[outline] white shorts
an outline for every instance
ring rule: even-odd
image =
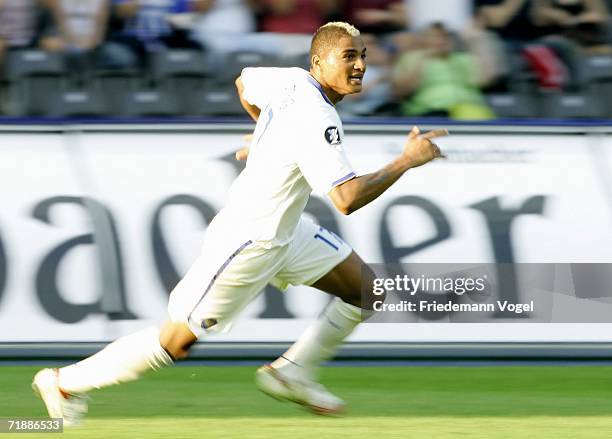
[[[206,239],[202,253],[191,267],[183,279],[179,282],[170,295],[168,309],[171,322],[187,322],[193,333],[198,336],[208,332],[217,332],[227,330],[233,318],[247,305],[259,295],[268,283],[284,291],[290,285],[311,285],[333,269],[337,265],[349,256],[352,251],[351,247],[336,235],[306,218],[302,217],[299,222],[293,240],[284,246],[265,248],[255,242],[247,241],[229,247],[227,239]]]

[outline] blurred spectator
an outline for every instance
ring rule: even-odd
[[[475,16],[474,25],[469,32],[473,35],[477,35],[479,28],[495,32],[502,40],[496,56],[499,60],[498,65],[507,66],[506,70],[511,74],[513,70],[520,70],[524,61],[527,69],[533,72],[537,78],[540,87],[548,89],[559,89],[570,83],[570,67],[574,62],[573,49],[563,48],[564,44],[547,43],[540,38],[544,35],[542,28],[537,26],[534,19],[534,10],[535,4],[533,0],[474,0]],[[494,44],[498,42],[491,40]]]
[[[41,40],[41,47],[46,50],[81,53],[93,51],[100,46],[106,34],[110,4],[109,0],[44,0],[51,15],[51,23]]]
[[[337,106],[340,113],[344,115],[366,116],[385,109],[385,106],[392,101],[392,96],[390,83],[391,71],[391,55],[386,47],[380,44],[379,39],[373,35],[369,34],[361,34],[367,49],[367,70],[363,80],[362,91],[356,94],[346,96]]]
[[[526,46],[530,44],[539,37],[540,33],[532,19],[532,0],[473,0],[474,15],[473,20],[463,31],[463,38],[471,44],[475,51],[480,52],[479,59],[483,61],[483,66],[490,72],[490,76],[498,79],[497,83],[493,80],[490,88],[505,91],[512,73],[512,67],[519,64]]]
[[[407,10],[411,28],[415,30],[421,30],[426,28],[435,22],[440,22],[444,24],[446,28],[453,32],[459,32],[465,28],[469,23],[473,15],[472,6],[472,0],[404,0],[405,7]]]
[[[541,31],[535,26],[532,17],[532,10],[533,6],[531,0],[474,0],[474,14],[477,25],[483,28],[493,31],[497,34],[510,46],[522,45],[535,39],[541,35]]]
[[[0,64],[4,53],[8,50],[32,47],[36,44],[40,14],[40,9],[38,0],[0,0]]]
[[[446,116],[457,119],[488,119],[493,117],[493,113],[487,105],[479,88],[485,81],[481,74],[478,60],[474,55],[455,51],[453,47],[453,41],[447,29],[440,23],[434,23],[424,32],[422,49],[404,54],[399,58],[392,72],[392,83],[395,96],[403,100],[402,113],[408,116]]]
[[[349,22],[354,25],[363,33],[369,33],[377,35],[385,34],[406,29],[408,25],[408,17],[403,0],[344,0],[344,15]]]
[[[327,21],[329,17],[337,12],[338,7],[337,0],[258,0],[256,4],[256,9],[259,19],[259,30],[263,32],[286,33],[298,33],[311,35],[322,25]]]
[[[10,50],[29,48],[36,44],[40,14],[40,8],[37,0],[0,0],[0,79],[2,78],[5,53]],[[6,104],[0,94],[0,114],[7,110]]]
[[[610,17],[604,0],[534,0],[533,17],[544,38],[540,41],[553,51],[565,68],[565,77],[557,84],[547,84],[540,80],[540,85],[545,88],[560,89],[579,89],[584,82],[581,76],[582,70],[580,66],[585,51],[599,52],[610,51],[610,47],[607,43]],[[530,59],[532,65],[542,65],[545,58],[540,56],[538,60],[534,60],[532,55]]]
[[[181,48],[202,50],[202,45],[190,37],[188,30],[172,23],[179,23],[178,17],[182,14],[202,12],[210,8],[215,0],[113,0],[114,9],[117,19],[123,23],[122,30],[110,36],[110,46],[107,54],[110,63],[126,67],[145,66],[147,52],[170,48]]]
[[[208,9],[200,8],[199,14],[194,18],[192,27],[194,38],[203,44],[209,50],[216,53],[225,53],[251,47],[245,40],[250,38],[256,29],[255,15],[252,7],[255,0],[208,0]]]
[[[578,44],[583,48],[599,50],[605,47],[609,50],[608,32],[610,20],[610,15],[604,0],[535,0],[533,14],[536,24],[540,26],[544,35],[549,36],[563,37]]]

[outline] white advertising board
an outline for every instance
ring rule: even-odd
[[[208,221],[223,205],[228,188],[240,169],[231,156],[242,144],[242,134],[147,132],[87,132],[79,134],[1,133],[0,146],[0,239],[3,251],[0,260],[0,342],[53,341],[106,341],[164,319],[168,291],[198,254]],[[342,216],[325,200],[314,196],[308,213],[343,236],[367,262],[444,263],[539,262],[612,263],[612,154],[606,153],[612,144],[603,138],[580,135],[494,135],[458,134],[439,141],[449,158],[410,171],[378,200],[349,216]],[[526,319],[517,322],[451,324],[442,322],[399,324],[363,324],[350,339],[354,341],[466,342],[491,341],[612,341],[612,323],[531,323]],[[270,288],[245,311],[230,333],[216,336],[214,341],[289,341],[295,339],[326,303],[328,297],[310,288],[298,287],[283,294]],[[390,161],[401,149],[405,136],[381,133],[348,135],[345,144],[352,165],[363,174]],[[584,312],[597,303],[584,304]]]

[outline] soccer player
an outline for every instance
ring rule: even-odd
[[[85,394],[92,390],[136,379],[144,372],[171,365],[184,357],[199,337],[228,329],[232,319],[270,283],[283,290],[290,285],[309,285],[336,296],[314,323],[281,357],[256,371],[256,382],[260,389],[271,396],[300,404],[318,414],[339,413],[344,407],[344,402],[317,382],[318,367],[333,356],[338,347],[357,325],[371,314],[370,306],[361,300],[361,283],[370,282],[374,274],[341,238],[301,216],[312,190],[326,194],[341,213],[350,214],[377,198],[407,171],[443,155],[431,139],[447,133],[444,129],[421,134],[416,127],[410,132],[403,150],[391,163],[374,173],[357,176],[345,156],[342,124],[334,107],[345,95],[360,92],[366,67],[366,50],[357,29],[346,23],[333,22],[320,27],[312,39],[310,72],[297,68],[245,68],[236,83],[243,107],[257,122],[250,148],[238,152],[239,159],[247,157],[246,167],[231,186],[227,203],[208,227],[201,254],[169,296],[169,319],[161,328],[151,327],[119,339],[89,358],[60,369],[43,369],[34,376],[33,388],[42,398],[51,417],[63,417],[67,425],[76,423],[86,410]]]

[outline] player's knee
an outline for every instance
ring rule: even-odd
[[[374,294],[375,290],[374,288],[376,276],[373,270],[369,266],[365,265],[362,269],[362,273],[361,302],[361,308],[372,311],[374,310],[374,302],[384,302],[386,294],[385,292],[379,293],[378,291]]]
[[[368,265],[363,265],[361,271],[360,284],[348,285],[341,297],[345,302],[365,310],[373,310],[375,300],[384,300],[384,296],[373,296],[373,288],[375,277],[373,270]]]
[[[162,329],[160,335],[160,344],[164,350],[176,360],[185,358],[188,354],[190,348],[197,340],[197,338],[185,323],[167,323]]]

